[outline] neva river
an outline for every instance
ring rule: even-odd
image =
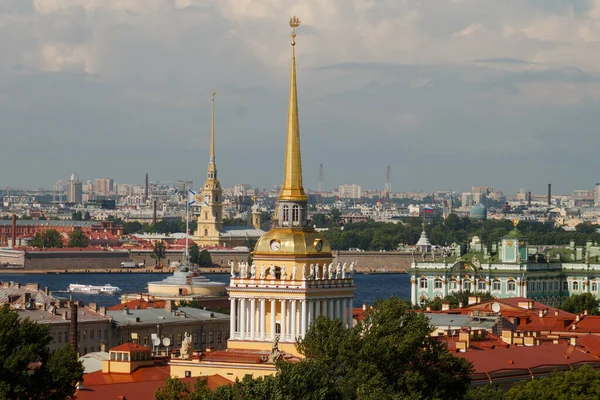
[[[111,284],[122,289],[122,293],[115,295],[95,295],[73,294],[74,300],[81,300],[85,303],[95,302],[100,306],[109,306],[120,303],[119,294],[147,292],[147,282],[161,280],[171,274],[153,273],[149,274],[139,273],[103,273],[101,274],[0,274],[0,281],[14,281],[22,284],[31,283],[38,283],[41,289],[48,287],[54,296],[60,298],[68,298],[70,294],[65,290],[70,283],[97,285]],[[364,303],[371,305],[376,299],[386,299],[392,296],[408,300],[410,296],[410,276],[406,274],[355,274],[355,283],[356,287],[354,307],[359,307]],[[229,283],[229,274],[202,274],[212,281]]]

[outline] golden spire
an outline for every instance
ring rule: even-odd
[[[214,104],[215,96],[216,92],[214,92],[213,91],[211,100],[212,104],[212,108],[211,129],[211,136],[210,151],[210,155],[209,164],[215,164],[215,121]]]
[[[292,53],[290,75],[290,90],[288,108],[288,123],[286,144],[285,163],[284,178],[283,187],[279,196],[279,200],[300,201],[307,201],[307,197],[302,184],[302,173],[298,111],[297,89],[296,82],[296,67],[294,45],[295,47],[295,30],[300,24],[300,20],[296,17],[290,18],[290,27],[292,28],[291,39]]]

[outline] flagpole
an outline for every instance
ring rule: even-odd
[[[187,262],[189,261],[188,246],[189,226],[189,200],[190,199],[186,198],[186,226],[185,253],[185,261]],[[188,192],[188,196],[189,198],[189,194]]]

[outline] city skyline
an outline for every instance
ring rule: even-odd
[[[157,180],[183,179],[201,182],[207,166],[210,125],[210,93],[216,89],[216,154],[222,184],[229,186],[241,181],[268,188],[280,182],[285,138],[286,78],[285,17],[296,13],[305,22],[299,30],[305,38],[298,71],[303,159],[306,187],[318,188],[319,164],[324,164],[325,188],[353,182],[367,189],[384,188],[386,166],[391,166],[391,184],[394,191],[430,191],[446,188],[467,192],[473,185],[488,184],[509,194],[522,188],[543,194],[551,181],[555,194],[592,187],[598,180],[594,150],[600,143],[595,131],[600,121],[597,111],[600,95],[596,57],[600,35],[600,2],[525,1],[508,6],[499,2],[451,1],[423,4],[414,0],[395,5],[373,2],[360,5],[337,1],[319,4],[301,0],[291,7],[267,1],[161,1],[97,2],[73,1],[8,1],[0,9],[3,58],[0,62],[0,114],[3,143],[0,155],[7,165],[19,166],[0,184],[21,187],[47,187],[75,171],[82,177],[111,176],[121,182],[142,183],[145,171]]]

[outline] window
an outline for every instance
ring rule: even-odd
[[[437,289],[442,289],[442,279],[438,278],[437,277],[434,281],[434,288]]]
[[[84,355],[88,353],[87,348],[88,347],[84,347],[83,349],[83,353]]]
[[[486,284],[485,280],[479,280],[478,283],[478,290],[483,291],[487,290],[486,289]]]
[[[597,282],[592,282],[591,285],[591,291],[596,292],[597,290]]]
[[[225,338],[226,340],[230,338],[230,331],[228,330],[226,330],[225,334]]]
[[[204,232],[204,236],[208,236],[208,229],[205,229]]]
[[[208,212],[205,212],[204,215],[204,219],[208,219]]]
[[[218,202],[219,196],[217,195],[215,195],[215,202]]]
[[[201,335],[201,343],[204,344],[206,343],[206,332],[202,332]]]
[[[115,361],[116,359],[115,352],[110,352],[110,359],[111,361]]]
[[[127,353],[123,353],[123,361],[129,361],[129,354]]]
[[[292,209],[292,221],[296,224],[294,225],[298,225],[299,221],[299,207],[298,205],[294,205]]]
[[[122,361],[123,357],[122,358],[123,354],[123,353],[118,352],[117,355],[116,361]]]
[[[516,282],[512,279],[507,282],[507,291],[516,291]]]
[[[212,344],[214,343],[214,332],[210,331],[212,332],[209,332],[209,343]]]
[[[569,290],[568,283],[566,280],[563,283],[563,290],[567,291]]]
[[[64,342],[67,343],[69,342],[69,335],[68,331],[66,332],[64,332]]]
[[[82,332],[83,336],[83,341],[86,341],[87,339],[87,330],[83,330]]]
[[[177,345],[181,345],[182,341],[182,335],[183,334],[179,333],[177,335]]]
[[[419,282],[419,287],[422,289],[427,289],[428,287],[428,282],[426,278],[421,278]]]
[[[198,344],[198,333],[196,332],[194,333],[193,334],[193,344],[196,345]]]
[[[463,290],[467,290],[470,291],[471,289],[471,281],[465,279],[463,282]]]
[[[149,338],[150,337],[146,336],[144,338],[144,345],[147,346],[149,345]]]
[[[94,338],[94,330],[92,330],[94,329],[90,330],[90,337],[89,335],[90,340],[93,340]]]
[[[217,343],[221,343],[222,341],[222,332],[219,330],[217,333]]]
[[[547,289],[547,281],[544,281],[543,284],[543,290],[546,291]]]
[[[449,289],[452,290],[456,290],[457,288],[457,281],[455,280],[451,280],[449,284]]]
[[[288,222],[289,220],[289,207],[288,205],[284,205],[283,208],[283,222]]]
[[[276,334],[280,334],[281,332],[281,325],[280,323],[276,323]]]
[[[98,329],[97,334],[97,339],[102,339],[102,330]]]
[[[573,291],[578,291],[579,289],[579,282],[577,281],[573,281],[572,286]]]
[[[52,338],[52,343],[55,343],[56,341],[55,337],[55,333],[53,333],[51,334]]]
[[[500,291],[501,289],[501,282],[498,280],[494,280],[492,284],[492,290],[495,291]]]

